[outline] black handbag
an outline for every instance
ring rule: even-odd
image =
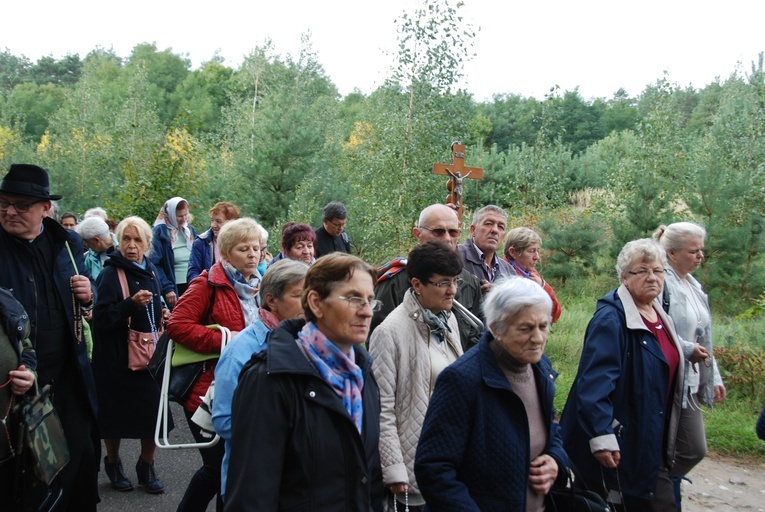
[[[548,492],[547,499],[546,509],[553,512],[610,512],[610,509],[603,497],[593,491],[574,487],[571,473],[567,471],[568,475],[568,485],[565,487],[555,486]]]
[[[182,404],[185,402],[194,383],[205,368],[205,361],[172,367],[170,374],[170,379],[168,391],[168,400]],[[168,357],[169,336],[166,330],[159,339],[154,353],[147,366],[150,373],[159,387],[161,388],[166,358]],[[172,354],[169,355],[172,359]]]

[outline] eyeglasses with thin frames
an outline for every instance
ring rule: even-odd
[[[425,282],[428,284],[440,288],[452,286],[456,288],[465,280],[459,277],[453,280],[444,280],[438,283],[428,280]]]
[[[419,226],[420,229],[424,229],[431,232],[431,233],[438,238],[442,238],[448,233],[451,238],[458,238],[461,234],[461,229],[455,228],[450,229],[440,228],[431,228],[423,226]]]
[[[330,221],[328,221],[329,223],[337,229],[340,230],[344,230],[345,228],[345,223],[340,224]]]
[[[36,204],[37,204],[43,201],[23,202],[18,202],[14,203],[1,198],[0,199],[0,211],[6,212],[12,205],[17,213],[24,213],[28,212],[31,207]]]
[[[662,268],[657,268],[655,269],[643,269],[636,271],[628,271],[629,274],[637,276],[641,278],[646,277],[649,273],[658,277],[662,277],[666,270]]]
[[[369,305],[373,312],[379,311],[382,305],[382,301],[375,299],[368,301],[361,297],[353,297],[337,296],[336,298],[346,301],[351,309],[355,310],[359,310]]]

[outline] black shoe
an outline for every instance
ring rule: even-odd
[[[136,471],[139,483],[144,486],[147,492],[154,494],[164,493],[164,485],[161,480],[157,477],[153,462],[149,463],[144,462],[139,458],[136,464]]]
[[[124,472],[121,460],[114,464],[107,463],[109,458],[105,457],[104,462],[104,468],[113,488],[121,492],[132,491],[134,487],[130,480],[127,477]]]

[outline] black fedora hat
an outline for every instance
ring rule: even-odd
[[[47,171],[41,167],[35,165],[25,164],[12,164],[9,171],[5,176],[0,183],[0,192],[4,192],[10,194],[28,196],[41,199],[54,200],[58,200],[63,197],[59,195],[51,195],[49,188],[49,177]]]

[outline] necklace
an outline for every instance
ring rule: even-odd
[[[151,332],[154,346],[156,347],[158,340],[158,336],[157,329],[155,323],[155,317],[153,305],[154,299],[152,294],[151,300],[150,298],[150,303],[145,306],[150,324]]]

